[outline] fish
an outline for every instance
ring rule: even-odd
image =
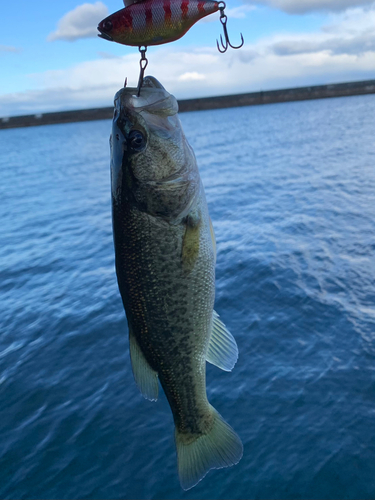
[[[180,38],[199,20],[219,10],[219,2],[208,0],[146,0],[133,3],[126,2],[127,6],[104,19],[98,24],[99,37],[122,44],[132,46],[147,46],[158,45],[171,42]]]
[[[133,374],[138,387],[145,398],[152,401],[157,401],[160,382],[173,414],[179,479],[183,490],[192,489],[211,469],[227,467],[238,463],[243,453],[243,445],[238,435],[209,402],[206,393],[206,361],[226,371],[231,371],[238,359],[238,348],[235,340],[214,310],[216,245],[214,232],[194,152],[186,138],[179,119],[177,100],[151,75],[143,79],[142,94],[137,97],[135,88],[125,87],[116,94],[111,139],[111,182],[113,231],[117,280],[128,322],[130,355]]]

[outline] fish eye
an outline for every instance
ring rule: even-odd
[[[113,27],[113,25],[111,21],[110,20],[106,20],[103,24],[103,29],[106,31],[111,31]]]
[[[137,130],[132,130],[129,135],[128,138],[128,144],[130,148],[133,152],[138,152],[144,149],[146,142],[145,136],[139,131]]]

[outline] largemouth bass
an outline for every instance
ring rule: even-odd
[[[115,95],[115,107],[111,140],[111,177],[113,224],[117,279],[129,326],[130,354],[135,381],[144,397],[150,400],[157,400],[159,379],[174,416],[179,478],[182,488],[189,489],[198,483],[210,469],[234,465],[241,459],[243,450],[241,440],[208,401],[206,393],[206,360],[229,372],[237,361],[238,353],[236,342],[214,311],[216,250],[214,234],[194,153],[185,137],[177,114],[178,106],[176,99],[153,77],[146,77],[143,82],[141,97],[136,96],[136,89],[124,88]]]

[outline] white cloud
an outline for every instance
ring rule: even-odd
[[[236,18],[241,19],[246,17],[247,12],[249,12],[254,10],[257,8],[253,5],[241,5],[241,6],[230,8],[226,8],[224,13],[228,16],[227,17],[231,19]]]
[[[358,57],[366,53],[375,53],[375,8],[372,10],[352,9],[344,13],[331,16],[331,22],[322,28],[320,32],[316,33],[295,35],[287,37],[281,37],[270,44],[270,49],[276,54],[282,56],[289,56],[297,54],[306,54],[326,51],[332,55],[337,55],[344,54]]]
[[[195,72],[186,72],[179,76],[179,81],[186,81],[203,80],[206,78],[205,75]]]
[[[73,41],[81,38],[95,37],[98,33],[97,28],[98,23],[104,18],[108,16],[108,9],[102,2],[98,1],[93,4],[86,3],[78,6],[74,9],[66,14],[59,20],[57,29],[48,36],[48,41],[61,40]]]
[[[244,4],[239,6],[231,8],[226,7],[225,12],[228,18],[232,19],[236,18],[239,19],[243,19],[247,17],[247,13],[253,11],[257,8],[255,5]],[[203,18],[200,22],[206,23],[217,22],[220,17],[220,11],[215,15],[210,15]]]
[[[252,3],[264,4],[284,11],[291,14],[302,14],[313,11],[343,11],[349,8],[360,6],[364,6],[373,4],[375,0],[252,0]]]
[[[116,59],[121,57],[116,55],[115,55],[111,53],[103,51],[98,51],[98,54],[101,58],[106,59]]]
[[[0,53],[3,52],[17,53],[21,51],[22,50],[16,47],[12,46],[10,46],[0,45]]]
[[[373,7],[364,9],[362,8],[351,9],[343,13],[335,14],[331,15],[329,23],[322,27],[322,31],[328,33],[333,33],[335,34],[345,32],[349,34],[359,34],[370,30],[374,30],[375,22],[375,2]]]
[[[332,54],[345,54],[358,56],[366,52],[375,52],[375,34],[372,30],[359,36],[345,37],[331,37],[327,39],[319,40],[305,40],[301,39],[289,40],[278,42],[273,45],[273,50],[275,54],[282,56],[288,56],[296,54],[305,54],[326,51],[330,52]]]
[[[178,98],[188,98],[221,95],[298,86],[371,79],[375,79],[375,36],[370,28],[375,24],[375,9],[351,9],[344,13],[331,15],[330,23],[315,33],[281,34],[262,39],[253,44],[248,44],[238,51],[229,50],[224,54],[220,54],[215,47],[192,50],[177,50],[170,46],[150,48],[148,55],[149,63],[146,74],[152,74],[171,92]],[[49,71],[28,76],[40,90],[0,96],[0,116],[6,116],[63,109],[73,109],[112,105],[114,95],[128,75],[129,86],[136,86],[139,73],[139,54],[135,51],[128,55],[117,57],[115,61],[106,53],[96,60],[82,63],[60,71]]]

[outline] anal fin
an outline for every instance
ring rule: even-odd
[[[235,340],[224,324],[220,319],[217,313],[213,310],[212,327],[210,341],[206,357],[206,360],[210,363],[225,371],[231,371],[237,362],[238,356],[238,348]]]
[[[158,374],[149,365],[145,358],[129,325],[129,333],[130,353],[134,378],[137,385],[144,398],[153,401],[157,401],[158,397]]]

